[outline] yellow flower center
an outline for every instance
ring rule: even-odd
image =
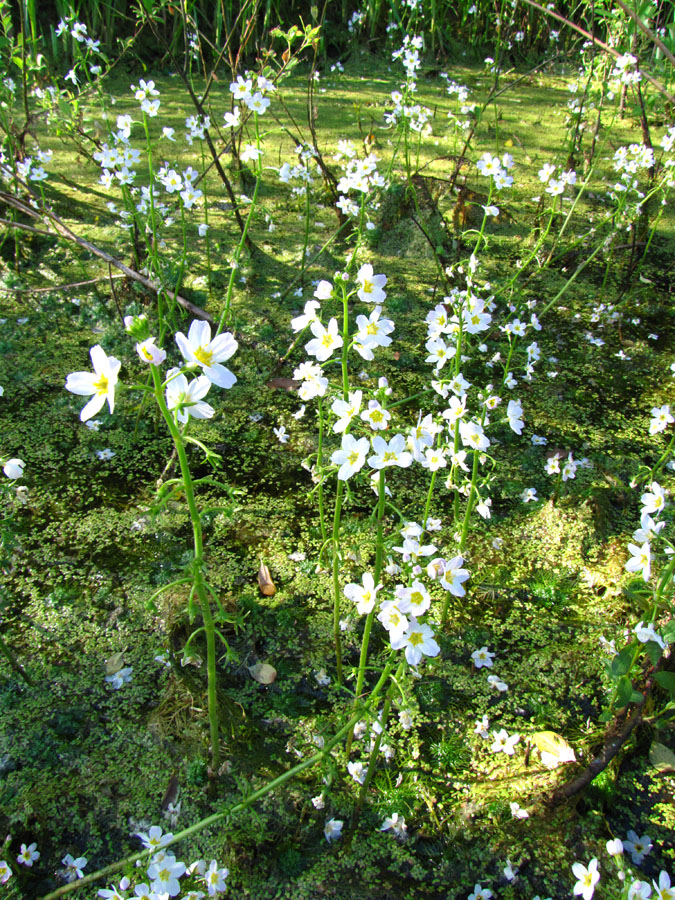
[[[423,635],[419,632],[414,632],[408,637],[409,643],[413,646],[417,646],[423,644],[424,640]]]
[[[327,333],[323,335],[322,342],[323,346],[327,347],[331,347],[333,343],[333,338],[331,334],[327,332]]]
[[[352,451],[349,455],[347,460],[350,465],[355,465],[358,459],[358,453],[354,451]]]
[[[376,409],[370,413],[370,417],[372,422],[379,422],[383,421],[383,416],[381,411]]]
[[[97,395],[106,394],[108,391],[109,382],[106,375],[101,375],[98,381],[93,382],[93,386],[95,389]]]
[[[411,604],[416,605],[420,605],[424,602],[424,598],[421,592],[416,591],[411,594],[410,599]]]
[[[378,326],[376,322],[372,322],[370,323],[369,323],[366,330],[367,334],[372,335],[376,335],[378,332]]]
[[[374,288],[374,283],[364,278],[362,289],[363,293],[372,293]]]
[[[387,462],[391,461],[396,460],[396,453],[392,451],[386,451],[383,456],[383,462]]]
[[[194,353],[195,358],[203,365],[207,367],[211,366],[213,357],[213,352],[209,350],[202,346],[200,346]]]

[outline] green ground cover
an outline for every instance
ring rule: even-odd
[[[22,842],[38,841],[40,862],[4,886],[7,897],[41,897],[58,886],[62,855],[87,856],[91,871],[139,849],[134,833],[159,822],[175,831],[231,804],[313,752],[317,739],[335,732],[346,700],[335,685],[330,572],[318,559],[321,545],[312,480],[301,461],[317,450],[314,408],[296,421],[297,395],[269,379],[290,376],[303,357],[300,346],[280,365],[294,338],[289,323],[313,293],[312,281],[341,269],[348,246],[334,240],[297,284],[304,239],[303,207],[270,170],[250,233],[256,249],[243,260],[228,326],[239,340],[235,388],[220,397],[215,417],[193,432],[221,456],[217,474],[235,493],[206,486],[199,496],[218,509],[204,518],[209,576],[231,621],[224,628],[232,652],[218,661],[218,685],[225,753],[215,790],[210,791],[204,667],[178,662],[189,633],[187,587],[178,586],[151,600],[157,589],[181,577],[190,559],[190,527],[181,495],[156,513],[153,500],[173,449],[157,418],[139,416],[137,396],[121,395],[115,417],[102,413],[98,432],[79,423],[77,401],[62,388],[66,374],[86,367],[88,347],[97,342],[123,361],[127,384],[145,378],[141,363],[131,359],[120,316],[153,310],[154,298],[123,279],[88,286],[37,294],[12,290],[105,278],[108,269],[87,253],[43,236],[4,238],[0,356],[2,450],[26,460],[26,497],[16,510],[17,544],[1,580],[3,636],[30,676],[30,685],[3,662],[0,696],[0,834],[11,835],[6,857]],[[652,465],[667,443],[663,434],[648,435],[649,409],[672,401],[673,332],[669,273],[675,249],[672,213],[665,212],[640,279],[626,283],[627,249],[598,257],[543,319],[538,377],[522,391],[528,429],[518,440],[504,427],[491,489],[492,518],[476,521],[469,546],[470,592],[452,603],[449,624],[437,635],[441,651],[406,688],[415,728],[407,732],[395,717],[386,737],[396,754],[376,772],[356,831],[346,835],[359,787],[347,776],[343,749],[247,810],[179,844],[181,859],[215,858],[230,869],[229,893],[258,899],[465,897],[479,880],[501,898],[570,895],[572,861],[606,856],[605,841],[633,829],[655,842],[642,870],[650,877],[673,864],[673,773],[649,761],[654,741],[675,750],[672,724],[655,731],[647,717],[600,776],[570,801],[552,802],[553,791],[577,769],[545,769],[527,735],[555,730],[575,748],[578,769],[603,746],[608,726],[600,720],[610,685],[598,637],[617,639],[639,619],[639,603],[626,587],[626,544],[640,517],[636,495],[627,487],[641,465]],[[484,151],[513,154],[515,183],[482,253],[485,280],[501,280],[532,247],[533,196],[543,189],[536,172],[547,161],[564,165],[569,71],[540,72],[517,83],[479,123],[466,168],[466,186],[485,204],[487,187],[473,164]],[[416,224],[397,161],[394,181],[359,257],[388,275],[387,313],[396,321],[395,339],[361,381],[370,388],[384,375],[403,397],[426,387],[424,317],[444,296],[433,252]],[[385,169],[395,140],[382,119],[401,80],[394,68],[363,52],[339,75],[326,72],[318,83],[316,129],[326,159],[343,139],[370,143]],[[55,155],[45,194],[74,231],[129,264],[132,250],[107,208],[96,165],[74,151],[71,139],[39,124],[35,138]],[[448,133],[446,113],[454,105],[436,71],[419,78],[418,101],[434,111],[433,132],[420,141],[418,170],[427,177],[429,228],[440,211],[455,230],[455,243],[443,244],[447,265],[466,255],[471,211],[443,187],[463,140]],[[182,293],[219,318],[238,232],[216,175],[207,176],[212,270],[192,219]],[[374,556],[373,494],[357,485],[346,499],[344,581],[356,580]],[[570,232],[580,233],[607,208],[599,186],[612,176],[610,160],[617,147],[641,139],[631,111],[604,132],[593,192],[576,208]],[[283,86],[285,105],[266,140],[265,167],[294,159],[295,121],[306,123],[306,77],[297,75]],[[521,297],[547,303],[584,258],[582,246],[527,279]],[[591,460],[555,501],[544,448],[531,445],[529,433],[546,435],[550,447]],[[181,131],[189,109],[177,75],[152,73],[162,95],[163,124]],[[396,504],[413,518],[428,488],[428,473],[413,468],[397,475]],[[317,181],[309,247],[317,252],[338,223]],[[493,753],[474,727],[485,714],[493,727],[522,735],[516,756]],[[496,655],[508,692],[494,691],[471,663],[470,652],[486,644]],[[446,71],[480,102],[493,82],[483,70],[449,63]],[[445,522],[434,542],[452,547],[451,496],[440,484],[431,511]],[[125,77],[106,82],[116,115],[135,112]],[[355,621],[343,637],[346,672],[357,667],[362,624]],[[114,692],[104,680],[116,660],[133,667],[133,681]],[[383,817],[404,815],[409,835],[404,843],[379,830]],[[396,429],[412,427],[428,400],[396,409]],[[225,75],[211,96],[214,122],[230,104]],[[271,572],[278,592],[262,597],[255,578],[262,558]],[[328,846],[322,828],[329,817],[345,821],[345,838]],[[248,669],[260,661],[276,667],[276,681],[263,686]],[[193,164],[194,151],[163,144],[172,165]],[[167,266],[182,235],[179,221],[167,234]],[[93,104],[83,114],[84,131],[93,128],[102,115]],[[196,478],[211,471],[190,448]],[[250,178],[231,172],[238,191],[250,192]],[[520,870],[514,883],[502,874],[507,858]],[[467,378],[485,383],[486,372],[469,363]],[[533,486],[541,499],[525,506],[520,494]],[[283,423],[291,438],[282,446],[272,430]],[[529,811],[528,819],[513,818],[512,802]],[[175,327],[186,331],[188,320],[173,311]],[[602,347],[587,343],[587,331],[603,338]],[[399,526],[391,515],[384,525],[391,536]],[[165,807],[181,800],[175,820]],[[621,318],[599,311],[610,303]],[[73,896],[94,896],[90,885]],[[325,809],[311,804],[322,793]]]

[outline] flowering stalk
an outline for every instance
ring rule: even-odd
[[[150,364],[154,388],[155,399],[170,432],[178,457],[188,510],[192,526],[194,555],[192,576],[194,593],[197,597],[203,617],[207,651],[207,679],[208,711],[211,745],[213,773],[217,774],[220,764],[220,750],[218,720],[216,660],[215,625],[203,575],[203,538],[201,518],[196,502],[193,483],[183,437],[174,417],[167,407],[164,395],[164,386],[158,367]]]
[[[382,468],[379,473],[378,488],[377,521],[376,556],[375,568],[373,579],[375,586],[379,585],[384,557],[383,525],[385,502],[385,472]],[[367,615],[362,640],[355,692],[355,706],[359,704],[364,682],[368,650],[371,631],[377,608],[374,603],[372,610]],[[349,755],[353,738],[353,732],[349,733],[347,744],[347,757]]]
[[[238,270],[242,252],[247,240],[249,227],[255,210],[260,185],[262,178],[262,165],[258,114],[254,111],[254,120],[257,156],[255,165],[256,177],[253,195],[249,210],[235,254],[228,283],[225,302],[225,306],[218,325],[217,332],[219,334],[229,318],[235,277]]]

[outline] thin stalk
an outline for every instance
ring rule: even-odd
[[[211,745],[213,773],[217,775],[220,765],[220,749],[218,720],[215,626],[203,576],[203,537],[201,519],[195,497],[193,483],[183,437],[174,417],[167,407],[164,396],[164,388],[159,370],[156,366],[151,365],[156,401],[165,420],[176,448],[193,532],[194,561],[193,566],[193,583],[203,617],[207,648],[207,681],[208,711]]]
[[[280,775],[226,810],[210,815],[191,826],[175,834],[163,844],[163,848],[171,846],[246,809],[305,770],[324,760],[330,752],[354,726],[363,714],[364,709],[360,708],[336,733],[324,746],[320,751]],[[63,885],[44,897],[43,900],[54,900],[73,891],[132,866],[139,861],[148,860],[150,856],[156,852],[152,847],[127,857],[73,882]],[[395,663],[395,652],[393,651],[378,681],[364,706],[366,711],[376,703],[383,688],[390,676]]]
[[[377,588],[381,575],[384,557],[383,524],[385,505],[385,476],[384,469],[380,469],[378,485],[376,557],[374,576],[374,583]],[[376,611],[376,604],[367,616],[362,640],[355,693],[355,707],[358,703],[363,688],[370,636]],[[350,732],[347,742],[346,752],[349,757],[354,732]]]
[[[246,244],[250,225],[255,209],[260,185],[262,178],[262,161],[259,155],[256,160],[256,178],[253,195],[247,217],[245,221],[240,240],[235,251],[235,256],[228,283],[224,310],[219,321],[217,332],[219,334],[229,318],[235,276],[239,269],[239,264],[243,248]],[[258,114],[254,112],[254,117],[256,144],[256,149],[260,151],[260,136]]]

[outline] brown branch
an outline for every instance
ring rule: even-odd
[[[660,39],[639,17],[636,13],[621,0],[615,0],[615,3],[627,14],[632,18],[640,30],[660,49],[673,65],[675,65],[675,56]]]
[[[141,284],[148,289],[156,293],[162,290],[166,292],[167,296],[196,317],[214,323],[211,315],[201,308],[195,305],[175,292],[141,274],[123,263],[95,245],[76,234],[62,222],[58,216],[50,210],[46,208],[38,212],[31,207],[4,191],[0,191],[0,201],[35,219],[41,220],[46,216],[58,234],[86,250],[122,272],[129,278]],[[54,237],[54,233],[34,228],[25,224],[0,220],[13,227],[43,235]]]
[[[602,41],[589,32],[553,10],[548,9],[534,0],[524,0],[524,2],[548,16],[552,17],[576,31],[597,46],[616,58],[620,56],[619,52]],[[669,102],[675,104],[675,96],[669,93],[660,82],[645,72],[641,70],[641,75],[656,87],[659,92],[668,99]]]
[[[110,274],[79,282],[70,283],[43,288],[25,287],[10,287],[4,286],[0,287],[0,291],[4,291],[12,293],[28,293],[35,294],[55,292],[74,289],[105,281],[112,279],[116,280],[126,277],[122,274],[114,275]],[[46,232],[35,229],[30,230],[43,235],[53,236],[52,232]],[[17,226],[17,223],[8,222],[4,219],[0,219],[0,223],[4,223]]]
[[[626,742],[635,728],[642,720],[642,704],[640,704],[627,719],[623,727],[615,737],[605,744],[601,752],[575,779],[560,786],[553,794],[550,803],[555,804],[574,796],[588,786],[594,778],[604,770]]]

